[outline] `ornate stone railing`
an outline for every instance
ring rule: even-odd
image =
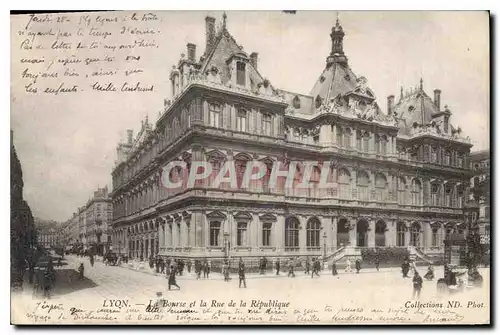
[[[416,128],[412,128],[410,135],[399,135],[399,137],[407,139],[414,138],[421,136],[432,136],[449,140],[470,144],[472,143],[470,137],[461,137],[458,133],[452,134],[441,133],[437,131],[435,127],[426,127],[422,128],[418,127]]]
[[[223,83],[220,77],[213,75],[209,76],[197,73],[195,73],[188,76],[186,82],[173,97],[171,101],[166,101],[166,112],[178,100],[180,96],[192,86],[197,84],[211,88],[222,90],[229,92],[252,97],[264,98],[264,99],[280,103],[285,103],[284,96],[275,91],[269,86],[266,88],[262,87],[258,90],[253,91],[230,83]]]

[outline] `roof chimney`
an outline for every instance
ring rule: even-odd
[[[191,62],[196,62],[196,45],[192,43],[188,43],[187,46],[187,50],[188,60]]]
[[[207,16],[205,19],[206,33],[206,47],[205,52],[206,54],[210,51],[213,46],[215,38],[215,18]]]
[[[130,144],[131,146],[132,142],[133,135],[133,131],[132,129],[128,129],[127,132],[127,144]]]
[[[441,90],[437,89],[436,89],[434,91],[434,103],[438,110],[440,110],[440,100]]]
[[[258,62],[258,53],[254,52],[252,52],[249,57],[250,57],[250,61],[254,69],[257,70]]]
[[[394,95],[391,95],[387,97],[387,109],[388,115],[393,115],[394,105],[394,99],[395,99]]]

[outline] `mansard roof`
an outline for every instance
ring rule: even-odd
[[[400,98],[399,102],[394,106],[394,110],[399,118],[404,119],[407,125],[411,127],[415,123],[422,125],[430,124],[434,116],[441,113],[431,98],[427,95],[423,89],[419,88],[419,89]]]
[[[217,68],[223,84],[229,81],[231,76],[229,67],[227,61],[236,56],[237,57],[248,59],[248,55],[243,51],[243,47],[239,45],[234,37],[229,32],[225,24],[223,24],[216,36],[213,44],[210,50],[205,50],[206,58],[201,61],[201,73],[205,73],[213,68]],[[255,69],[249,61],[247,64],[247,70],[249,71],[250,81],[252,85],[252,90],[257,88],[257,84],[261,83],[264,79],[256,69]]]

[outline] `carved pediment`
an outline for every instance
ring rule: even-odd
[[[226,215],[219,211],[212,211],[211,213],[207,214],[207,218],[211,220],[225,220],[227,218]]]
[[[252,220],[252,215],[250,213],[246,212],[238,212],[234,217],[235,220],[242,220],[247,221]]]
[[[259,220],[262,221],[270,221],[275,222],[277,220],[276,216],[272,215],[273,214],[266,213],[266,214],[259,216]]]

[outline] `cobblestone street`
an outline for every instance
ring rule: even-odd
[[[211,273],[210,279],[197,280],[193,272],[176,278],[181,290],[168,291],[167,279],[161,275],[155,275],[149,267],[139,271],[119,266],[107,266],[101,262],[96,262],[92,268],[88,260],[84,258],[85,270],[85,280],[79,281],[76,277],[76,270],[82,258],[67,256],[68,264],[57,270],[58,275],[51,303],[71,304],[78,308],[96,308],[103,306],[104,300],[128,300],[134,304],[146,304],[151,300],[156,300],[156,292],[161,292],[164,299],[171,301],[189,301],[202,299],[209,302],[213,300],[227,301],[233,298],[235,301],[260,299],[265,301],[271,298],[286,301],[307,308],[327,304],[334,307],[355,305],[359,307],[375,308],[378,303],[382,307],[390,302],[391,306],[403,306],[406,301],[410,300],[413,291],[411,278],[402,279],[400,268],[386,268],[378,272],[374,269],[362,269],[360,274],[346,272],[340,268],[338,276],[332,276],[331,272],[323,271],[320,276],[312,278],[301,271],[293,278],[288,278],[286,271],[277,276],[269,271],[266,275],[247,274],[247,288],[238,288],[238,277],[234,273],[230,282],[224,282],[221,273]],[[425,280],[420,301],[436,300],[436,279],[429,282]],[[484,277],[484,288],[462,294],[473,294],[488,302],[489,269],[480,269]],[[435,272],[437,279],[443,276],[443,270],[441,266]],[[29,287],[23,296],[27,299],[31,299]],[[419,273],[425,273],[425,268],[420,268]]]

